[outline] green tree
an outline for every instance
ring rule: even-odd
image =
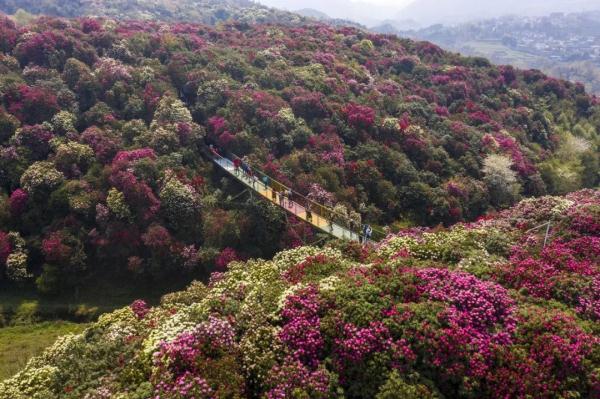
[[[58,187],[64,181],[64,175],[56,169],[52,162],[44,161],[32,163],[23,174],[20,179],[21,187],[30,194],[46,193]]]
[[[425,385],[417,383],[409,383],[404,380],[397,370],[395,370],[390,373],[387,381],[380,389],[374,399],[436,399],[441,397],[438,394],[434,393]]]
[[[496,206],[503,207],[510,205],[517,201],[521,188],[520,183],[518,182],[516,173],[511,169],[512,165],[512,161],[507,156],[495,154],[490,154],[484,161],[483,171],[484,175],[484,179],[488,187],[490,194],[491,203]]]
[[[199,197],[192,187],[184,184],[177,179],[173,172],[167,171],[166,182],[160,192],[159,195],[161,202],[161,208],[164,212],[167,219],[174,230],[182,229],[187,226],[196,226],[200,225],[200,204]]]

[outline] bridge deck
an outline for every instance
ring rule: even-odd
[[[315,212],[311,212],[311,218],[307,218],[307,209],[302,205],[292,200],[280,197],[279,193],[256,177],[251,177],[240,169],[236,169],[232,161],[223,157],[213,156],[213,161],[225,171],[243,184],[269,201],[324,232],[329,234],[337,238],[355,241],[360,241],[360,237],[358,233],[352,231],[322,216]]]

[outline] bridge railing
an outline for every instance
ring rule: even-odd
[[[266,192],[270,191],[272,196],[271,200],[284,208],[297,215],[310,213],[311,217],[310,222],[318,226],[327,225],[331,230],[343,235],[351,235],[347,238],[362,240],[363,236],[362,227],[359,221],[353,220],[346,215],[341,214],[331,207],[319,203],[307,197],[296,191],[259,169],[246,163],[250,170],[248,175],[240,166],[235,172],[238,178],[244,178],[252,179],[250,184]],[[371,226],[372,230],[371,240],[376,241],[382,240],[387,234],[383,231]],[[218,159],[220,162],[233,167],[234,163],[232,160],[219,154],[216,150],[212,150],[212,156]],[[231,152],[229,154],[233,160],[238,159],[240,164],[246,161]],[[349,233],[342,230],[346,229]]]

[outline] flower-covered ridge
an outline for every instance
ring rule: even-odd
[[[362,247],[354,243],[335,242],[321,248],[309,246],[281,252],[271,260],[229,261],[225,270],[214,274],[209,284],[194,283],[185,291],[164,296],[159,306],[149,307],[143,300],[103,317],[81,334],[64,337],[38,357],[31,360],[21,372],[0,385],[0,398],[18,399],[34,397],[215,398],[257,397],[270,398],[307,397],[390,398],[394,394],[409,398],[509,398],[596,397],[600,391],[600,339],[598,321],[598,260],[596,228],[600,203],[599,192],[587,190],[559,198],[550,197],[524,201],[512,209],[469,224],[461,224],[448,229],[408,229],[391,235],[377,247]],[[66,237],[49,237],[48,250],[60,255]],[[19,237],[2,237],[4,252],[18,250]],[[548,229],[543,221],[552,221]]]

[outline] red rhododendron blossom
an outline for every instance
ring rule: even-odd
[[[219,270],[223,270],[232,262],[240,260],[240,258],[235,249],[227,247],[229,248],[224,248],[215,260],[215,265]]]
[[[23,122],[32,124],[41,123],[50,119],[59,109],[56,95],[48,89],[39,87],[33,87],[25,85],[19,85],[16,91],[10,91],[6,96],[8,104],[8,110]]]
[[[10,240],[8,234],[4,232],[0,231],[0,265],[4,265],[6,261],[12,250]]]
[[[61,232],[52,232],[47,238],[42,241],[42,251],[45,257],[48,262],[62,262],[70,256],[71,252],[71,248],[67,245],[63,243],[63,236]]]
[[[156,155],[153,149],[147,148],[142,148],[134,150],[126,151],[119,151],[113,160],[113,164],[117,164],[133,162],[141,159],[148,158],[153,160],[156,159]]]
[[[142,300],[135,300],[130,306],[131,309],[138,319],[143,319],[149,311],[149,308],[146,302]]]
[[[11,194],[9,201],[10,210],[12,216],[17,217],[22,214],[26,207],[29,196],[25,191],[19,188],[19,189],[14,190]]]
[[[348,123],[352,126],[356,128],[363,128],[368,129],[374,124],[375,120],[375,110],[367,106],[360,105],[358,104],[350,103],[342,110],[347,119]]]

